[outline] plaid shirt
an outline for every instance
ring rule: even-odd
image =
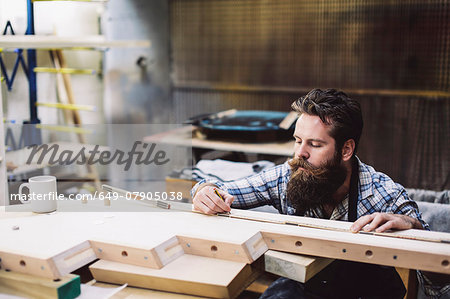
[[[227,182],[213,181],[209,181],[221,189],[234,196],[233,208],[247,209],[265,205],[273,205],[281,214],[295,215],[295,210],[290,204],[286,197],[287,186],[291,173],[290,167],[286,161],[285,163],[263,171],[259,173],[239,180]],[[429,229],[429,226],[422,220],[421,213],[419,213],[417,204],[409,198],[403,186],[394,182],[387,175],[375,171],[374,168],[363,163],[358,158],[359,168],[359,184],[357,208],[357,218],[377,212],[400,214],[406,215],[418,219],[425,229]],[[333,211],[329,219],[347,221],[348,219],[348,195]],[[326,218],[324,212],[319,208],[307,211],[305,216],[317,218]],[[192,188],[192,194],[194,194],[199,184],[204,183],[205,179]]]

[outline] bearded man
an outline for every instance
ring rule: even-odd
[[[404,188],[382,173],[375,171],[372,167],[361,162],[356,153],[363,126],[363,122],[360,104],[340,91],[314,89],[293,103],[292,108],[299,114],[294,133],[295,142],[294,157],[285,163],[246,178],[229,182],[200,182],[192,189],[194,209],[209,214],[229,212],[231,207],[247,209],[265,205],[273,205],[280,213],[285,214],[354,222],[351,229],[356,232],[360,230],[381,232],[392,229],[428,229],[428,225],[422,220],[416,203],[409,198]],[[400,278],[394,268],[346,261],[336,261],[305,284],[299,283],[282,277],[271,285],[261,298],[387,298],[403,298],[405,290]],[[222,195],[223,201],[215,193],[215,189]]]

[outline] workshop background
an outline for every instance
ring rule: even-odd
[[[341,89],[362,103],[365,125],[358,155],[364,162],[387,174],[407,188],[442,190],[450,188],[450,59],[450,1],[439,0],[349,1],[323,0],[300,1],[290,0],[269,1],[257,0],[111,0],[105,3],[57,2],[35,2],[35,20],[36,34],[57,34],[63,36],[102,34],[111,40],[127,40],[150,39],[150,48],[112,48],[105,52],[85,51],[66,51],[68,65],[95,69],[97,74],[89,76],[71,76],[78,104],[89,104],[97,107],[95,112],[80,112],[83,124],[179,124],[193,116],[233,109],[289,111],[292,102],[313,88],[332,88]],[[14,87],[8,92],[4,81],[2,90],[4,118],[20,123],[28,118],[28,84],[23,71],[18,70]],[[26,27],[26,1],[0,0],[0,30],[10,21],[16,34],[24,34]],[[38,76],[38,98],[56,102],[55,76],[43,73]],[[57,124],[62,120],[58,111],[39,107],[39,117],[42,123]],[[51,65],[48,54],[38,52],[38,65]],[[12,53],[3,54],[8,71],[12,69],[15,59]]]

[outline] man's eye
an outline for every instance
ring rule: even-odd
[[[322,146],[319,144],[312,143],[311,146],[315,148],[318,148]]]
[[[301,143],[301,140],[296,140],[295,142],[299,144]]]

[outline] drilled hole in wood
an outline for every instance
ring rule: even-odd
[[[20,260],[19,264],[22,266],[26,266],[26,262],[24,260]]]
[[[127,251],[122,251],[121,255],[124,257],[127,257],[128,255]]]
[[[55,279],[52,281],[57,282],[61,281],[61,279]]]
[[[213,245],[212,247],[211,245],[211,251],[215,252],[216,251],[218,250],[217,246]]]
[[[366,257],[372,257],[373,256],[373,252],[371,250],[367,250],[365,253]]]
[[[302,242],[301,241],[297,241],[295,244],[295,246],[300,247],[302,246]]]
[[[346,249],[342,249],[342,252],[345,253],[348,251]]]
[[[443,267],[448,267],[450,264],[448,260],[443,260],[441,264],[442,264]]]

